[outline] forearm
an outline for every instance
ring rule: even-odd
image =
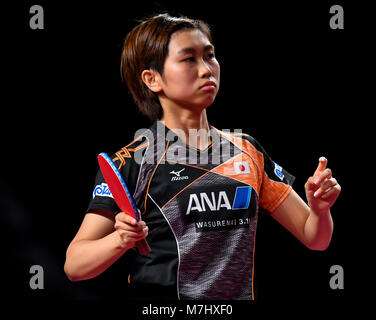
[[[119,237],[118,233],[115,231],[100,239],[96,240],[82,240],[72,243],[67,250],[66,260],[64,268],[65,272],[71,281],[77,281],[92,278],[100,274],[113,264],[116,260],[120,258],[128,248],[123,245]]]
[[[331,240],[332,235],[333,231],[333,221],[331,216],[330,209],[327,213],[318,215],[310,209],[310,213],[304,225],[304,239],[305,245],[309,248],[313,250],[324,250],[328,247]]]

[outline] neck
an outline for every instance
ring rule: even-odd
[[[170,112],[164,109],[164,113],[161,119],[165,126],[172,130],[179,136],[182,141],[192,147],[202,150],[207,148],[210,144],[211,139],[210,136],[210,130],[205,109],[199,112],[195,112],[191,110],[184,109],[177,112]]]

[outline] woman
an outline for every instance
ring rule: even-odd
[[[220,83],[220,67],[217,61],[209,28],[204,22],[183,17],[177,18],[164,14],[146,19],[131,31],[124,42],[121,65],[124,79],[140,110],[155,122],[148,130],[141,131],[134,140],[114,154],[112,158],[124,177],[142,215],[142,221],[137,222],[117,207],[99,170],[96,179],[96,185],[87,213],[77,234],[67,249],[65,272],[72,281],[92,278],[100,274],[122,256],[130,265],[129,281],[133,297],[162,297],[172,299],[254,299],[253,278],[255,239],[259,209],[268,213],[311,250],[325,250],[330,243],[333,227],[330,211],[340,192],[340,186],[327,167],[327,160],[322,157],[315,172],[305,185],[307,205],[291,187],[294,177],[272,161],[258,142],[248,135],[222,132],[209,125],[205,109],[214,102]],[[143,257],[134,249],[136,241],[146,238],[151,248],[151,253]]]

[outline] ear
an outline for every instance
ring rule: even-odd
[[[150,90],[156,93],[158,93],[162,91],[161,81],[161,77],[159,73],[154,70],[148,69],[146,70],[144,70],[141,75],[143,81]]]

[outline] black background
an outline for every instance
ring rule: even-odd
[[[355,280],[354,262],[357,249],[355,231],[358,220],[353,218],[359,202],[356,168],[366,163],[368,149],[361,146],[361,130],[365,129],[364,110],[369,105],[361,99],[370,91],[363,83],[367,73],[370,38],[364,34],[369,31],[364,8],[342,1],[305,1],[221,2],[109,1],[105,2],[61,1],[24,2],[4,7],[3,65],[4,77],[1,139],[2,147],[2,169],[0,182],[3,259],[2,263],[3,287],[9,299],[22,299],[36,301],[57,300],[126,299],[126,266],[119,261],[97,279],[76,283],[69,282],[64,273],[65,250],[77,231],[84,215],[92,189],[97,168],[96,155],[101,152],[114,152],[132,140],[136,130],[150,125],[150,121],[139,113],[120,77],[120,58],[122,42],[137,20],[155,13],[168,12],[205,20],[212,26],[217,58],[221,66],[221,87],[215,103],[207,110],[210,123],[220,129],[240,129],[256,138],[275,161],[296,176],[295,190],[304,198],[304,182],[314,171],[320,156],[326,156],[334,175],[342,186],[342,192],[332,211],[335,227],[331,246],[324,252],[309,251],[270,217],[262,216],[259,222],[256,243],[256,279],[258,303],[278,301],[339,301],[356,295],[350,288]],[[334,4],[343,4],[345,12],[345,30],[331,30],[329,26],[329,7]],[[345,290],[332,290],[329,286],[329,267],[338,264],[345,270]],[[32,30],[29,26],[30,8],[34,3],[44,7],[44,30]],[[30,267],[36,264],[44,268],[45,290],[30,290]]]

